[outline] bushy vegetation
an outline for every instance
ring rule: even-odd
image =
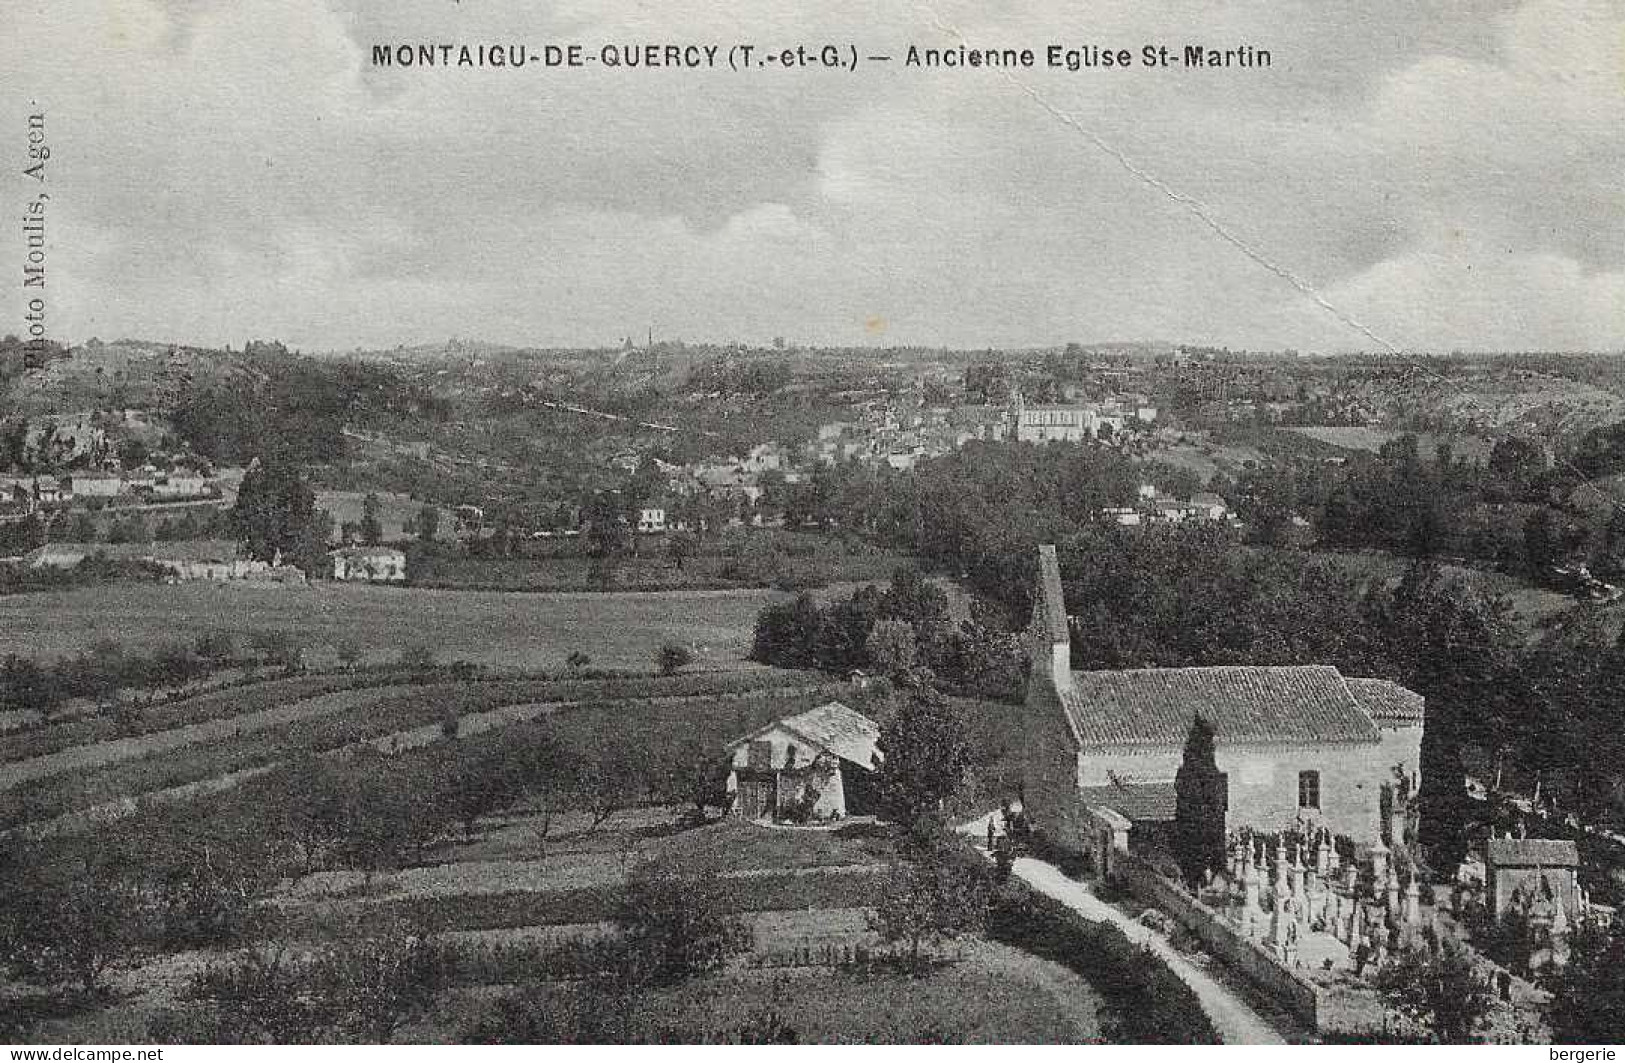
[[[345,454],[344,427],[386,423],[394,417],[443,421],[450,413],[448,403],[405,381],[389,367],[357,362],[336,363],[292,356],[279,344],[269,342],[244,351],[256,371],[252,379],[188,388],[170,415],[176,436],[204,456],[221,463],[246,464],[274,445],[277,458],[303,464],[331,462]]]
[[[987,931],[992,938],[1066,965],[1080,974],[1105,995],[1112,1008],[1106,1042],[1118,1044],[1218,1044],[1219,1039],[1193,991],[1156,958],[1134,944],[1115,926],[1091,922],[1062,904],[1012,879],[1002,888],[988,915]]]
[[[784,667],[817,668],[840,675],[854,669],[872,669],[888,674],[928,671],[934,682],[952,690],[998,699],[1018,698],[1025,682],[1025,660],[1018,639],[1008,632],[990,628],[972,618],[954,624],[945,592],[912,568],[898,569],[885,591],[872,584],[860,588],[848,598],[821,605],[806,593],[791,601],[766,607],[758,616],[753,637],[752,659]]]

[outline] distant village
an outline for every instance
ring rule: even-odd
[[[652,462],[660,485],[638,500],[632,530],[643,535],[747,526],[784,527],[784,512],[763,504],[770,492],[807,486],[818,468],[849,463],[901,472],[975,442],[1096,443],[1140,454],[1166,441],[1156,406],[1142,393],[1085,402],[1068,386],[1057,403],[1028,403],[1016,389],[1002,405],[929,405],[918,394],[855,404],[853,417],[821,424],[814,437],[798,447],[765,440],[742,455],[714,456],[678,465],[632,451],[611,459],[611,466],[628,475]],[[71,569],[90,556],[151,564],[176,579],[293,581],[305,575],[289,564],[249,559],[233,541],[218,534],[158,536],[158,541],[117,541],[121,536],[90,534],[109,519],[138,513],[148,520],[182,516],[194,508],[215,516],[232,503],[244,469],[216,467],[188,453],[116,446],[98,414],[64,415],[28,428],[20,446],[32,465],[53,471],[0,476],[0,527],[40,518],[50,541],[13,560],[32,568]],[[1146,482],[1132,505],[1101,509],[1101,518],[1122,526],[1236,520],[1223,497],[1205,491],[1181,500]],[[394,546],[356,542],[353,529],[336,529],[327,578],[397,583],[406,579],[406,554]],[[468,505],[454,509],[447,537],[465,541],[490,533],[483,507]],[[536,538],[579,536],[591,524],[582,507],[569,506],[556,526],[533,530]],[[427,444],[397,443],[347,430],[346,434],[426,459]],[[124,425],[150,429],[141,410],[119,413]]]

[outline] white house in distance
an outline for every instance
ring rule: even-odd
[[[778,720],[726,745],[732,767],[727,782],[730,814],[757,820],[788,818],[831,819],[874,812],[874,774],[880,758],[878,724],[840,702],[830,702],[801,713]]]
[[[331,551],[329,557],[333,565],[333,579],[343,581],[392,582],[404,582],[406,578],[406,556],[402,550],[383,546],[353,546]]]
[[[667,529],[666,518],[666,511],[663,505],[650,503],[640,507],[637,525],[637,532],[646,534],[663,532]]]

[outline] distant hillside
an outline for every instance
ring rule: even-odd
[[[1593,428],[1625,421],[1625,397],[1567,377],[1525,369],[1487,366],[1477,370],[1434,373],[1419,371],[1394,372],[1370,379],[1357,389],[1368,406],[1381,412],[1388,425],[1410,430],[1492,435],[1516,434],[1542,439],[1555,444],[1578,437]]]
[[[188,392],[200,387],[251,388],[265,381],[265,372],[241,355],[218,350],[136,341],[123,340],[112,343],[88,344],[73,348],[69,357],[22,373],[13,379],[4,398],[12,411],[28,416],[87,410],[136,408],[169,409],[179,404]]]

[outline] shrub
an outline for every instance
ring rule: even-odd
[[[720,969],[731,955],[749,949],[751,941],[748,929],[730,915],[733,903],[727,894],[728,884],[714,874],[684,869],[662,860],[637,869],[629,879],[615,917],[627,944],[627,980],[634,985],[667,985]]]
[[[676,642],[665,642],[657,652],[657,665],[661,676],[670,676],[694,661],[694,655],[688,647]]]

